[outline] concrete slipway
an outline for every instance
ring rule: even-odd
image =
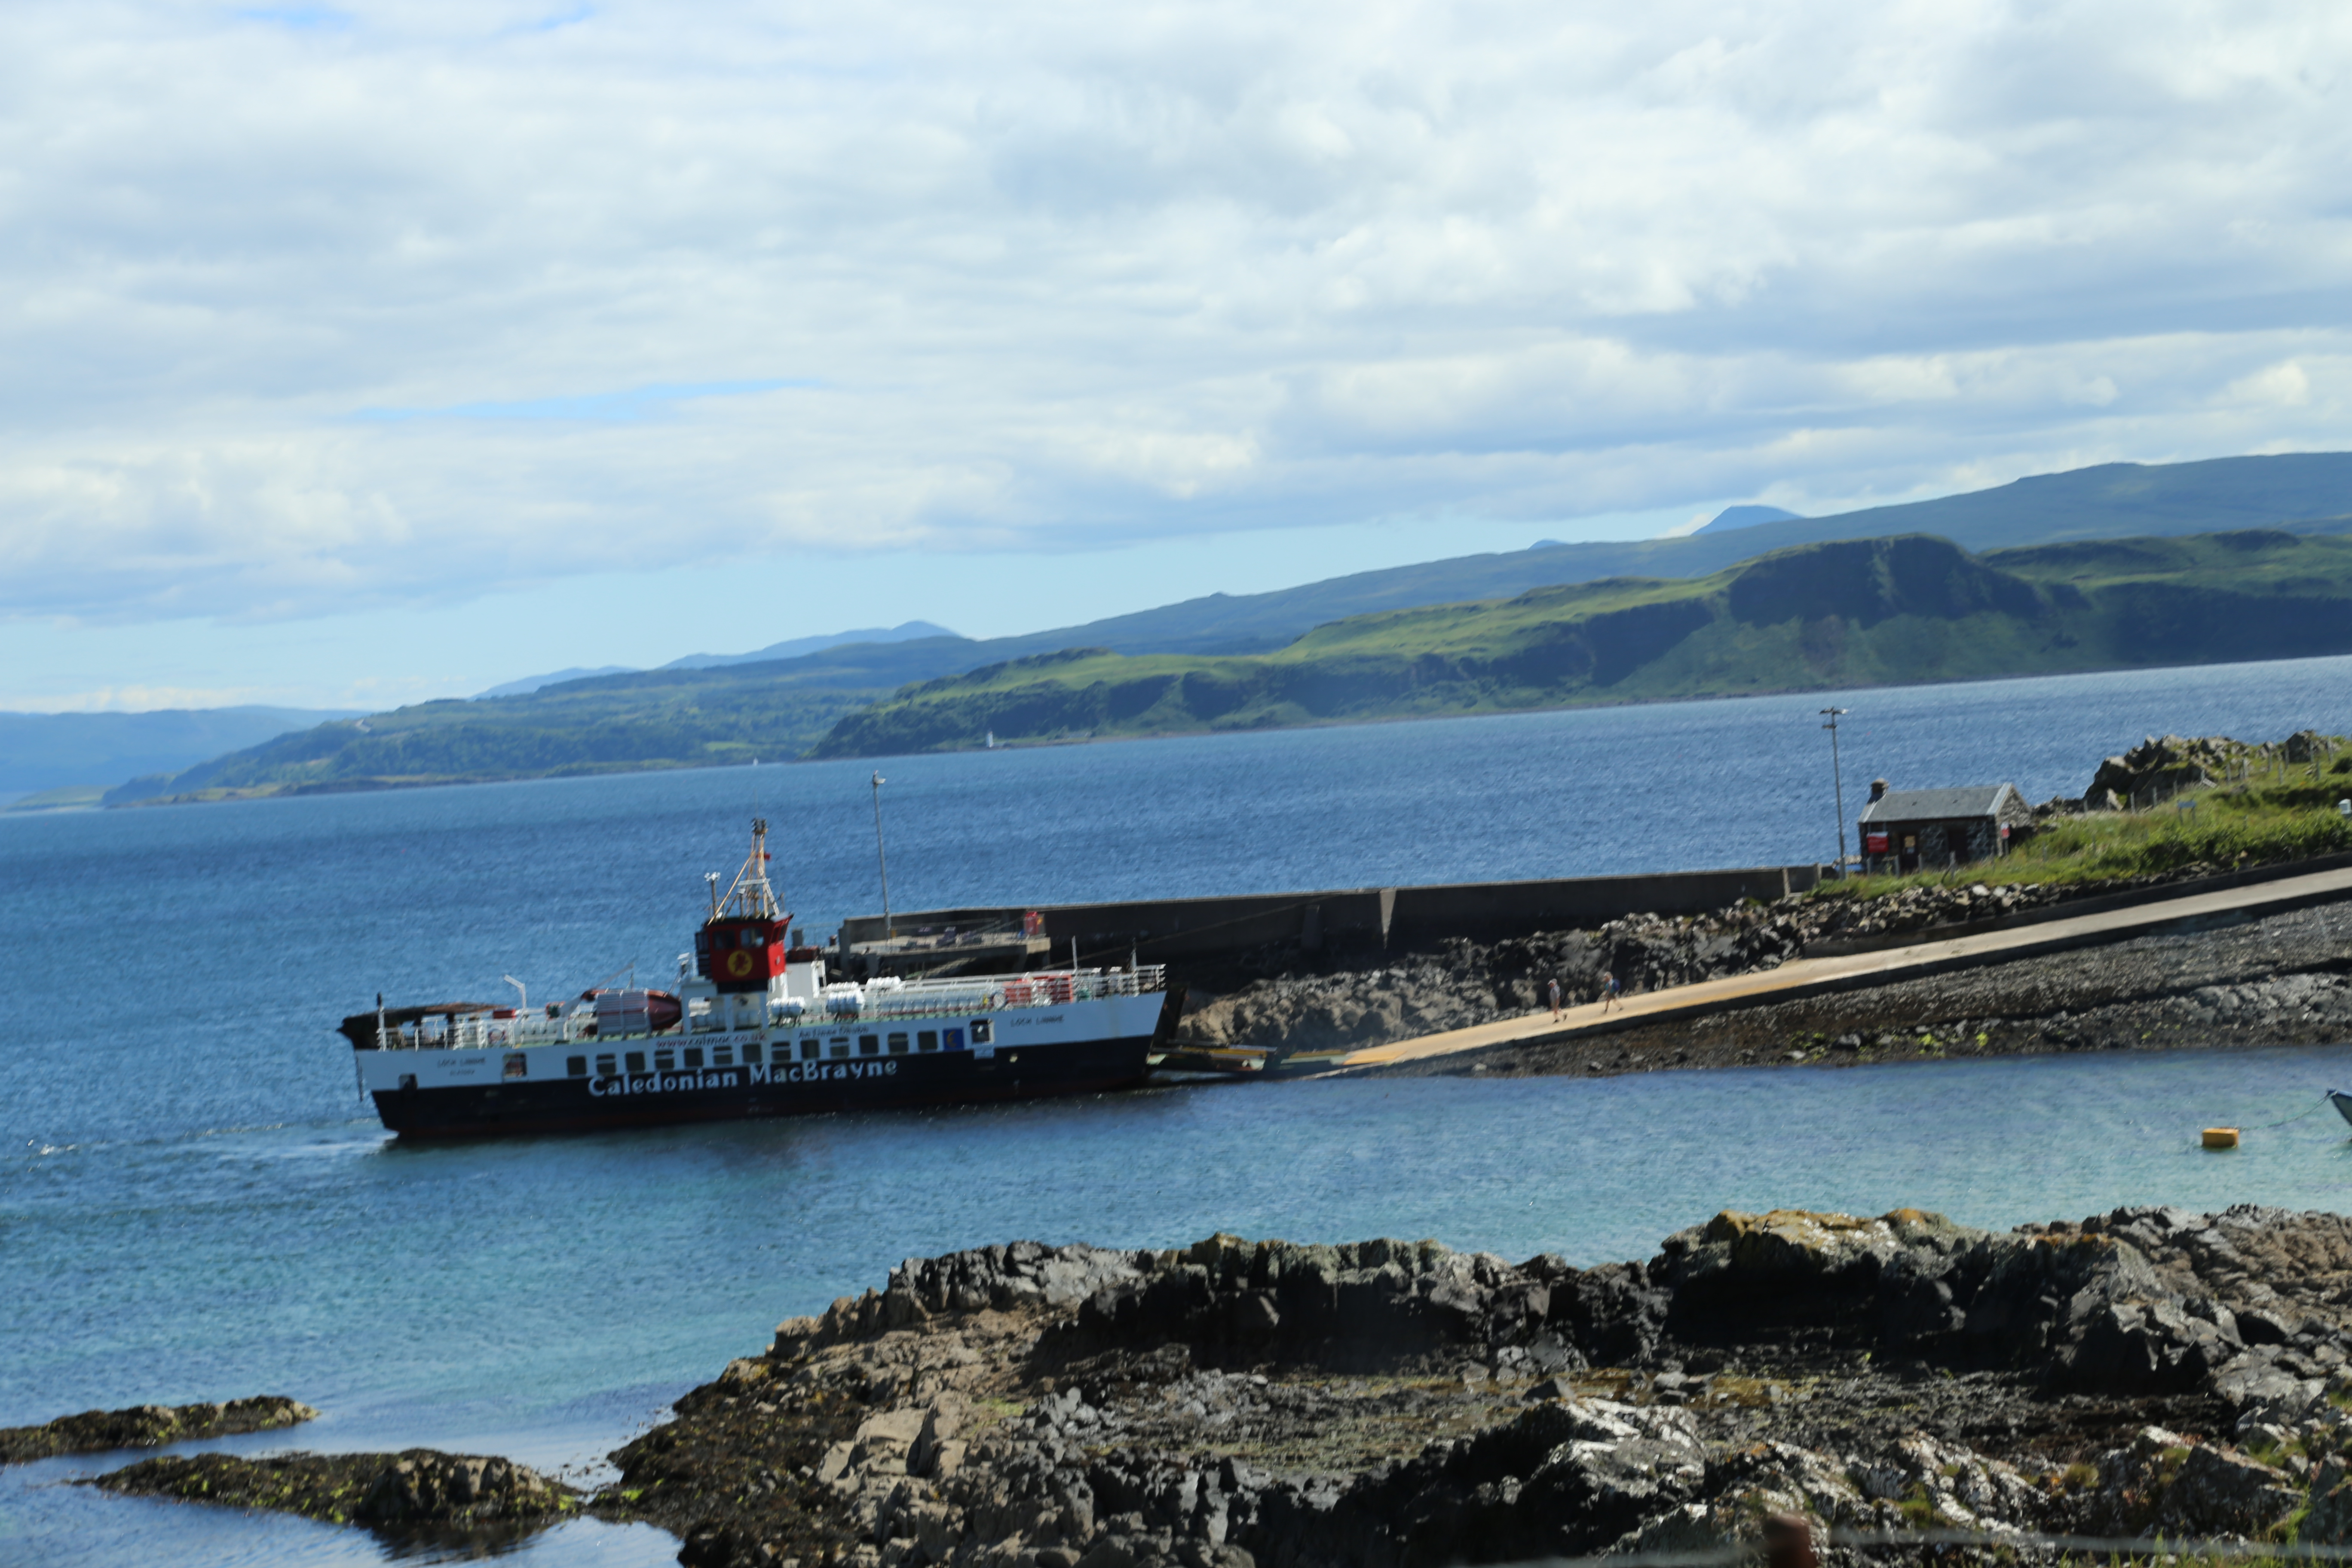
[[[1289,1058],[1288,1067],[1349,1072],[1502,1047],[1561,1042],[1741,1008],[1797,1000],[1830,992],[1870,987],[2173,930],[2232,924],[2352,897],[2352,866],[2230,888],[2155,899],[2022,926],[1851,954],[1796,960],[1771,969],[1624,997],[1603,1012],[1600,1003],[1570,1007],[1556,1022],[1548,1009],[1512,1019],[1340,1053]]]

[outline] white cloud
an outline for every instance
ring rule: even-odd
[[[2352,134],[2334,109],[2352,60],[2352,14],[2317,5],[1911,3],[1392,4],[825,6],[373,3],[239,11],[147,0],[26,0],[0,15],[0,615],[278,616],[458,598],[535,581],[763,552],[1013,550],[1389,517],[1566,518],[1768,493],[1800,511],[1930,492],[2079,462],[2347,445],[2336,384],[2352,237],[2336,193]]]
[[[2299,408],[2310,404],[2312,392],[2309,376],[2299,363],[2289,360],[2232,381],[2221,396],[2224,403],[2271,405],[2282,408]]]
[[[167,709],[208,709],[235,706],[301,706],[301,702],[287,702],[284,691],[257,687],[192,687],[133,684],[97,687],[83,690],[47,695],[33,700],[18,699],[10,710],[50,712],[139,712]]]

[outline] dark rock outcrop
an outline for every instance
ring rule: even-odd
[[[2262,775],[2274,766],[2303,767],[2331,763],[2346,742],[2343,738],[2304,729],[2273,744],[2250,743],[2224,736],[2187,738],[2177,735],[2148,736],[2137,747],[2103,760],[2081,802],[2085,810],[2113,810],[2130,806],[2136,800],[2144,806],[2183,789]]]
[[[877,1289],[781,1325],[772,1346],[678,1402],[676,1418],[613,1455],[621,1476],[585,1505],[605,1519],[651,1521],[679,1537],[681,1562],[710,1568],[833,1562],[882,1568],[1383,1568],[1721,1548],[1790,1513],[1854,1531],[1958,1531],[2030,1556],[2036,1534],[2352,1538],[2352,1378],[2344,1334],[2352,1308],[2352,1219],[2242,1206],[2210,1215],[2145,1207],[1997,1234],[1908,1209],[1872,1217],[1803,1212],[1727,1213],[1667,1238],[1654,1258],[1580,1269],[1549,1253],[1517,1263],[1421,1240],[1305,1245],[1221,1236],[1166,1252],[1016,1244],[907,1261]],[[575,1500],[518,1466],[420,1452],[396,1456],[154,1458],[99,1481],[110,1489],[289,1510],[393,1532],[522,1531],[563,1514]]]
[[[2352,1224],[2334,1215],[2128,1209],[2079,1222],[1986,1233],[1927,1213],[1725,1215],[1668,1238],[1655,1258],[1582,1269],[1548,1254],[1516,1264],[1423,1241],[1304,1245],[1218,1236],[1173,1252],[1014,1245],[908,1262],[879,1289],[781,1327],[773,1348],[681,1402],[678,1420],[615,1455],[625,1480],[597,1500],[600,1513],[656,1519],[682,1536],[690,1563],[765,1563],[829,1555],[881,1565],[1371,1568],[1717,1547],[1790,1510],[1851,1530],[1972,1530],[2011,1543],[2036,1531],[2264,1534],[2308,1510],[2307,1531],[2352,1534],[2352,1426],[2338,1426],[2336,1400],[2352,1398],[2340,1328],[2352,1292]]]
[[[2146,791],[2164,792],[2212,784],[2235,776],[2239,768],[2265,750],[2222,736],[2189,738],[2170,734],[2147,737],[2140,745],[2102,761],[2082,799],[2086,809],[2117,809]]]
[[[299,1454],[248,1458],[215,1453],[152,1458],[87,1482],[108,1491],[294,1513],[328,1522],[362,1525],[389,1535],[499,1538],[536,1530],[578,1511],[578,1497],[569,1488],[507,1459],[414,1449],[396,1454],[321,1455]]]
[[[0,1429],[0,1464],[27,1462],[64,1455],[160,1447],[166,1444],[282,1428],[316,1418],[317,1410],[284,1396],[257,1396],[226,1402],[168,1406],[152,1405],[64,1416],[41,1426]]]

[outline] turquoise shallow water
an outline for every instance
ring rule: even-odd
[[[631,961],[658,974],[685,940],[703,869],[731,865],[754,797],[778,822],[787,895],[814,925],[872,904],[863,763],[598,780],[0,823],[0,1425],[97,1405],[288,1392],[328,1412],[296,1441],[326,1448],[431,1446],[502,1452],[547,1467],[589,1465],[791,1315],[874,1283],[900,1258],[1013,1237],[1172,1246],[1219,1229],[1317,1239],[1420,1235],[1516,1257],[1551,1247],[1582,1263],[1649,1253],[1662,1236],[1724,1206],[1937,1207],[1979,1225],[2083,1215],[2130,1201],[2343,1207],[2352,1142],[2327,1110],[2213,1156],[2194,1148],[2199,1125],[2277,1121],[2352,1073],[2340,1048],[1505,1082],[1460,1079],[1234,1086],[995,1109],[415,1149],[392,1145],[359,1108],[333,1020],[374,993],[495,995],[509,972],[552,995]],[[894,885],[903,902],[1044,900],[1629,869],[1810,858],[1828,816],[1809,698],[890,762]],[[2153,728],[2352,729],[2336,697],[2352,660],[1859,695],[1855,771],[1943,784],[1981,777],[1990,733],[2030,794],[2079,786],[2086,761]],[[384,1553],[352,1532],[108,1499],[58,1484],[88,1462],[0,1472],[0,1562],[354,1563]],[[531,1562],[664,1563],[676,1547],[656,1532],[575,1526],[522,1550]]]
[[[281,1127],[47,1151],[18,1172],[9,1225],[8,1420],[89,1405],[290,1389],[330,1413],[300,1440],[327,1449],[428,1445],[508,1453],[547,1467],[589,1463],[733,1355],[758,1350],[777,1319],[879,1281],[891,1260],[1013,1236],[1171,1247],[1219,1230],[1311,1239],[1423,1235],[1516,1258],[1550,1248],[1583,1263],[1652,1253],[1659,1237],[1720,1207],[1935,1208],[1983,1226],[2095,1213],[2127,1201],[2340,1208],[2352,1189],[2352,1140],[2329,1109],[2215,1155],[2195,1147],[2200,1125],[2275,1121],[2314,1106],[2322,1084],[2352,1080],[2352,1047],[1578,1079],[1319,1082],[1168,1090],[1031,1106],[411,1150],[362,1123]],[[161,1536],[186,1562],[370,1560],[372,1543],[276,1521],[244,1533],[194,1510],[120,1502],[48,1484],[85,1468],[61,1462],[0,1481],[6,1527],[53,1562],[60,1541],[101,1526],[106,1551]],[[645,1532],[570,1530],[525,1553],[551,1561],[666,1562],[675,1547]],[[110,1166],[105,1201],[90,1200],[95,1163]]]

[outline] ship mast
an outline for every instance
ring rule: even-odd
[[[764,846],[769,826],[765,818],[753,818],[750,853],[725,897],[718,904],[711,918],[751,918],[776,920],[785,918],[769,881],[766,869],[770,856]]]

